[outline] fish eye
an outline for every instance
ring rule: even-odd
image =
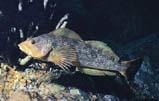
[[[31,44],[35,44],[35,40],[32,39],[31,42]]]

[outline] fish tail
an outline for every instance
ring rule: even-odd
[[[143,58],[141,57],[139,58],[128,61],[122,61],[121,64],[124,68],[125,67],[123,70],[122,69],[120,73],[129,80],[133,80],[134,77],[139,68],[140,68],[143,61]]]

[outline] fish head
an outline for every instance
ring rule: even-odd
[[[48,39],[43,37],[43,36],[37,36],[39,37],[29,38],[28,39],[24,41],[19,44],[18,45],[19,49],[26,54],[34,58],[35,58],[39,59],[44,57],[52,50],[52,46],[50,42],[48,41],[50,40],[46,40]]]

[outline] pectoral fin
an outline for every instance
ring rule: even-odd
[[[50,52],[50,53],[48,57],[48,61],[52,62],[56,65],[57,65],[61,68],[65,70],[69,70],[69,66],[70,67],[75,64],[72,63],[77,62],[77,57],[76,50],[73,48],[69,46],[63,46],[65,47],[55,48]]]

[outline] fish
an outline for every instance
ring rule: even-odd
[[[36,37],[30,38],[18,44],[19,49],[27,55],[39,60],[43,61],[50,62],[58,66],[62,69],[66,71],[69,71],[69,69],[75,67],[75,70],[82,73],[89,75],[96,76],[114,76],[118,74],[120,74],[125,77],[128,77],[128,71],[131,70],[131,71],[136,68],[138,68],[141,66],[142,60],[141,58],[127,61],[122,61],[109,46],[105,43],[101,41],[91,40],[85,41],[75,32],[69,29],[65,28],[60,28],[50,32]]]

